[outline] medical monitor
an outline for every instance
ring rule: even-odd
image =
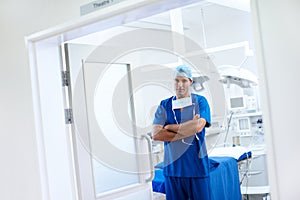
[[[240,96],[236,97],[231,97],[230,100],[229,104],[230,108],[230,110],[234,111],[246,109],[246,101],[244,96]]]

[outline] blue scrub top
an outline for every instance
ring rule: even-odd
[[[165,176],[182,177],[207,177],[209,173],[208,159],[205,141],[205,127],[201,132],[197,133],[199,140],[194,136],[189,137],[184,139],[185,143],[193,144],[189,145],[184,143],[180,140],[172,142],[164,142],[164,168],[163,168]],[[193,113],[198,114],[207,121],[206,127],[210,126],[211,119],[210,114],[210,108],[207,101],[205,97],[195,94],[191,94],[193,104],[189,106],[183,108],[181,112],[179,109],[172,110],[172,99],[177,97],[171,97],[167,99],[162,100],[156,111],[154,119],[153,124],[158,124],[164,126],[177,123],[174,116],[175,111],[176,118],[179,124],[193,119]]]

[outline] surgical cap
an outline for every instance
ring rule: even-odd
[[[178,67],[177,65],[175,72],[177,73],[174,75],[179,76],[183,76],[189,78],[192,82],[193,80],[192,76],[192,72],[191,70],[188,66],[184,65],[179,65]]]

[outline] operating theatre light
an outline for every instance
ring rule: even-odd
[[[258,80],[256,76],[250,71],[246,69],[242,68],[238,66],[228,65],[223,65],[218,67],[218,70],[220,74],[221,79],[220,80],[223,84],[227,84],[228,88],[230,85],[231,84],[235,84],[241,87],[242,88],[250,88],[253,86],[259,85],[258,84]]]

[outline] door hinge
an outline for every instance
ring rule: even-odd
[[[72,124],[73,122],[73,116],[72,109],[65,109],[65,123],[68,124]]]
[[[62,71],[61,76],[62,74],[62,86],[69,86],[70,84],[70,75],[69,71]]]

